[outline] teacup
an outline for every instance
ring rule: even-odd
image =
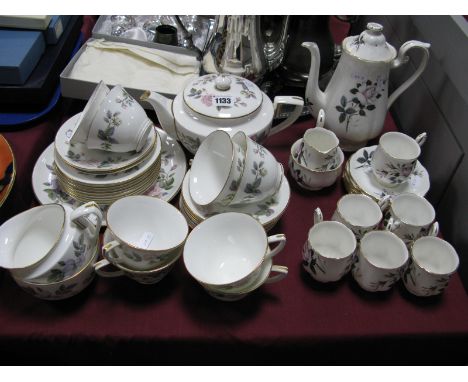
[[[317,123],[315,128],[307,129],[303,137],[303,144],[301,152],[301,158],[306,167],[315,170],[323,171],[331,168],[336,160],[337,152],[339,141],[335,134],[331,131],[324,128],[325,112],[321,109],[317,118]]]
[[[365,290],[372,292],[389,290],[400,278],[407,265],[408,259],[408,251],[404,242],[393,233],[386,231],[372,231],[365,234],[360,242],[360,248],[352,272],[354,278],[359,285]]]
[[[80,115],[73,129],[69,139],[69,143],[86,143],[91,125],[98,110],[100,105],[110,91],[110,90],[103,81],[100,81],[94,90],[85,107],[83,111]]]
[[[421,147],[426,140],[427,134],[423,133],[414,139],[405,134],[398,132],[388,132],[381,136],[377,147],[372,156],[371,163],[373,173],[378,181],[383,185],[387,187],[395,187],[402,183],[406,182],[415,169],[418,158],[421,152]]]
[[[291,175],[299,186],[307,190],[318,190],[330,186],[336,182],[342,171],[342,166],[345,158],[342,150],[338,147],[333,165],[326,170],[314,170],[305,166],[304,162],[300,163],[300,155],[303,144],[303,139],[300,139],[292,145],[289,160],[289,167]]]
[[[93,281],[95,274],[93,266],[99,255],[99,246],[95,246],[92,251],[92,255],[83,267],[62,280],[53,282],[46,282],[40,283],[28,281],[14,277],[14,281],[27,293],[37,298],[45,300],[63,300],[74,296],[82,291]]]
[[[211,289],[226,290],[242,287],[255,280],[260,273],[264,262],[278,254],[284,248],[286,241],[285,236],[281,234],[268,237],[262,225],[257,220],[246,214],[230,212],[212,216],[194,228],[188,237],[184,249],[184,263],[189,274],[203,286]],[[268,244],[279,243],[276,247],[270,250]]]
[[[73,274],[94,255],[94,251],[98,238],[102,220],[102,214],[98,206],[93,202],[89,202],[74,210],[66,205],[52,204],[36,207],[19,214],[4,223],[0,228],[0,266],[9,269],[13,278],[36,283],[46,283],[59,282]]]
[[[389,207],[385,214],[384,223],[384,228],[394,233],[403,240],[408,246],[415,240],[422,236],[426,235],[432,230],[432,235],[437,235],[438,231],[438,224],[434,220],[436,215],[433,206],[424,197],[411,193],[402,193],[388,200]]]
[[[239,130],[232,138],[233,142],[240,146],[245,153],[245,167],[238,185],[238,189],[231,202],[231,205],[258,202],[270,197],[276,193],[280,187],[283,175],[283,169],[271,152],[250,138],[243,132]]]
[[[314,212],[314,225],[309,231],[307,240],[303,248],[303,267],[314,279],[320,282],[332,282],[337,281],[350,271],[354,260],[354,256],[356,248],[356,239],[352,231],[343,224],[335,221],[323,221],[323,216],[319,207]]]
[[[139,152],[144,147],[153,124],[147,116],[145,111],[137,101],[120,85],[115,85],[100,104],[92,122],[88,134],[86,144],[89,149],[98,149],[115,152],[129,152],[134,151]]]
[[[278,282],[284,279],[288,273],[288,268],[284,266],[274,265],[273,264],[271,259],[265,260],[260,273],[258,277],[244,287],[227,290],[215,288],[204,287],[208,294],[217,299],[224,301],[237,301],[245,297],[264,284],[269,284]]]
[[[381,208],[386,207],[386,202],[389,197],[388,195],[377,204],[373,199],[366,195],[362,194],[346,194],[338,201],[336,209],[331,220],[337,221],[342,223],[352,230],[358,240],[360,240],[365,233],[377,229],[381,221],[383,216]]]
[[[192,200],[199,206],[206,209],[210,209],[218,205],[226,205],[230,204],[239,187],[245,164],[244,152],[241,147],[232,141],[230,136],[227,132],[220,130],[216,130],[207,137],[202,143],[198,149],[192,162],[189,181],[189,189]]]
[[[176,257],[175,257],[168,263],[150,270],[140,271],[130,269],[121,264],[112,262],[107,259],[101,260],[94,265],[95,272],[100,276],[106,278],[111,278],[125,276],[138,282],[139,283],[148,285],[160,282],[170,272],[182,253],[181,250]],[[114,269],[109,271],[104,269],[109,266],[113,267]]]
[[[411,251],[411,259],[410,264],[403,276],[403,281],[407,290],[411,293],[417,296],[431,296],[440,294],[448,285],[450,277],[457,269],[459,264],[459,258],[454,248],[447,242],[439,238],[432,236],[426,236],[416,240],[412,246]]]
[[[166,201],[148,196],[129,196],[118,200],[111,205],[107,212],[107,230],[111,238],[102,248],[104,257],[114,264],[136,271],[150,270],[163,266],[179,256],[188,233],[188,225],[180,211]]]

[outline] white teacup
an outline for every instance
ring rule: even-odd
[[[115,85],[100,104],[89,129],[87,140],[87,147],[90,149],[97,149],[115,152],[128,152],[135,151],[139,152],[145,144],[152,127],[153,123],[147,116],[145,111],[137,101],[120,85]]]
[[[230,204],[241,204],[258,202],[272,196],[279,190],[283,175],[283,169],[271,152],[261,145],[250,138],[243,132],[239,130],[232,138],[233,142],[239,145],[245,152],[245,167],[240,180],[237,191]]]
[[[318,207],[314,212],[314,225],[309,231],[307,240],[303,248],[303,265],[305,270],[316,280],[322,282],[330,282],[337,281],[343,277],[351,268],[354,260],[354,256],[356,248],[356,239],[352,231],[343,224],[335,221],[323,221],[323,216],[321,211]]]
[[[394,233],[404,241],[408,245],[412,244],[415,240],[422,236],[428,235],[431,230],[431,235],[437,235],[438,231],[438,224],[434,221],[436,214],[432,205],[424,197],[411,193],[402,193],[388,200],[389,207],[385,214],[384,223],[384,228]]]
[[[74,210],[70,207],[57,204],[52,204],[36,207],[21,213],[4,223],[0,228],[0,266],[9,269],[15,279],[23,280],[36,283],[53,283],[62,281],[72,275],[94,255],[102,219],[102,214],[98,206],[92,201]]]
[[[454,248],[447,242],[439,238],[432,236],[428,236],[417,239],[414,243],[411,249],[411,261],[409,266],[403,276],[403,281],[408,291],[417,296],[431,296],[440,294],[447,287],[451,275],[457,270],[459,263],[459,258]]]
[[[192,162],[189,181],[189,190],[192,200],[199,206],[206,209],[210,209],[216,207],[216,205],[226,205],[230,204],[239,187],[245,164],[244,152],[241,147],[232,141],[230,136],[227,132],[220,130],[216,130],[207,137],[202,143],[198,149]]]
[[[400,278],[407,265],[408,259],[408,251],[404,242],[393,233],[386,231],[371,231],[364,235],[360,242],[360,247],[356,261],[354,265],[352,273],[354,278],[363,289],[372,292],[389,290]]]
[[[225,290],[242,287],[254,280],[261,272],[264,261],[273,257],[283,249],[286,243],[286,237],[281,234],[268,237],[263,227],[257,220],[246,214],[230,212],[216,215],[209,218],[194,228],[188,237],[185,245],[183,257],[187,271],[202,285],[210,289]],[[280,243],[270,251],[268,244]]]
[[[337,206],[332,218],[334,220],[342,223],[352,230],[358,240],[362,238],[365,233],[377,229],[383,217],[381,206],[368,196],[363,194],[346,194],[338,201]],[[387,196],[380,202],[382,206],[386,205]]]
[[[395,187],[402,183],[406,182],[414,170],[419,156],[421,152],[421,147],[427,139],[427,133],[421,133],[415,140],[408,135],[398,132],[389,132],[382,135],[378,145],[372,156],[371,164],[373,172],[378,182],[387,187]]]
[[[188,233],[188,225],[180,211],[166,201],[148,196],[130,196],[118,200],[111,205],[107,212],[107,230],[111,238],[103,247],[103,256],[112,263],[116,265],[121,265],[132,270],[139,271],[150,270],[163,266],[179,256]]]

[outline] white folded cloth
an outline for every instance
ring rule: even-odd
[[[150,48],[125,43],[113,42],[101,39],[97,40],[88,40],[84,51],[73,66],[70,77],[74,79],[99,83],[102,79],[108,85],[120,84],[123,86],[137,89],[148,90],[175,95],[182,91],[188,81],[199,75],[200,63],[194,56],[187,55]]]

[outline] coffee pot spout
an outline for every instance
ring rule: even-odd
[[[319,72],[320,64],[320,52],[318,47],[316,43],[312,42],[303,42],[302,46],[310,51],[311,55],[311,62],[309,74],[305,93],[306,97],[306,101],[313,106],[312,111],[316,118],[319,110],[324,108],[326,103],[325,93],[321,91],[318,85]]]
[[[160,94],[153,91],[145,91],[140,98],[141,101],[145,101],[151,104],[155,111],[159,122],[163,130],[172,138],[177,140],[177,136],[174,116],[172,110],[172,105],[173,101],[170,99],[165,97]]]

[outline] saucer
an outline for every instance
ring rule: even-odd
[[[373,153],[377,146],[364,147],[358,150],[350,157],[343,175],[344,182],[351,191],[349,192],[357,191],[365,194],[371,197],[375,200],[379,200],[386,195],[390,195],[394,196],[406,192],[414,193],[420,196],[425,196],[430,187],[430,181],[428,172],[418,160],[415,168],[409,178],[407,182],[400,184],[395,187],[386,187],[379,183],[372,172],[371,159]]]
[[[271,197],[263,201],[237,206],[229,206],[223,207],[218,211],[214,213],[208,213],[196,206],[190,196],[189,187],[189,180],[190,170],[188,170],[183,182],[179,203],[180,209],[186,218],[191,228],[196,226],[207,218],[213,215],[224,212],[237,212],[249,214],[262,224],[267,232],[274,227],[285,211],[288,205],[290,197],[290,185],[284,175],[278,192]]]
[[[9,144],[3,135],[0,134],[0,208],[7,198],[13,186],[14,181],[16,173],[15,158],[12,150]]]
[[[179,143],[170,137],[162,130],[158,128],[157,130],[161,138],[161,166],[159,175],[157,181],[144,193],[145,195],[157,197],[168,202],[174,198],[180,189],[183,181],[186,170],[186,159],[185,154]],[[59,188],[57,176],[54,171],[54,144],[52,143],[39,157],[34,167],[32,177],[33,190],[38,201],[42,204],[58,203],[59,204],[67,204],[75,208],[81,204]],[[106,210],[107,206],[100,205],[101,209]]]
[[[140,152],[117,153],[101,150],[88,149],[85,143],[69,143],[69,139],[82,113],[79,113],[69,119],[61,126],[56,135],[55,140],[55,148],[59,156],[67,165],[80,171],[92,173],[109,173],[124,170],[134,166],[145,159],[151,153],[156,141],[156,134],[154,129],[151,130],[146,143]]]

